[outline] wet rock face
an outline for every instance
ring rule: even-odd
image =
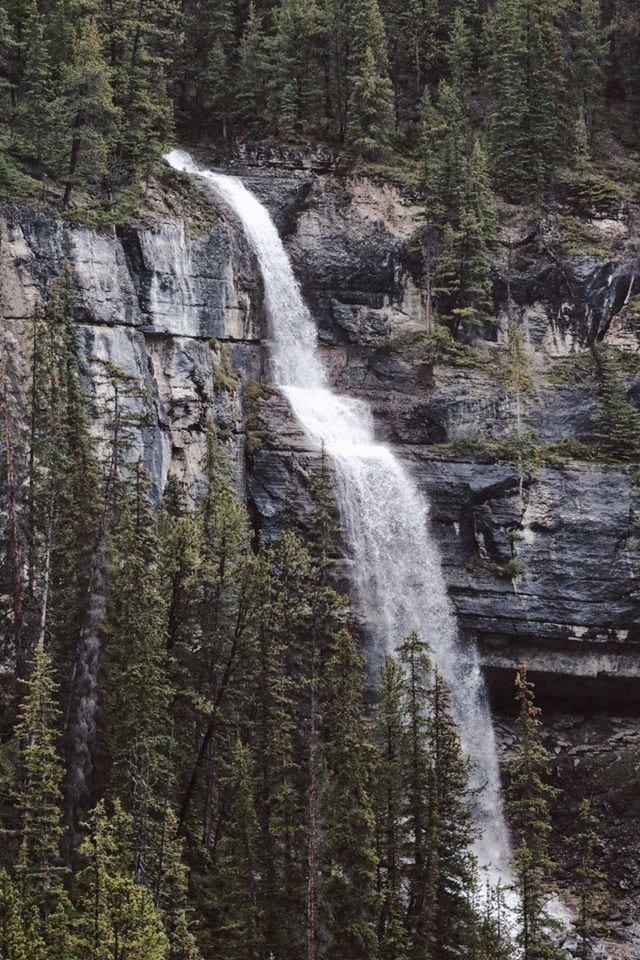
[[[369,403],[381,438],[395,447],[431,500],[433,525],[462,630],[482,648],[495,695],[499,700],[515,663],[524,657],[555,697],[615,699],[615,682],[637,684],[640,671],[638,592],[640,524],[639,486],[634,468],[599,467],[570,462],[554,467],[498,462],[473,450],[474,437],[505,444],[517,428],[548,445],[567,438],[593,438],[594,388],[584,377],[558,384],[548,375],[554,364],[603,336],[624,349],[638,349],[637,323],[626,318],[625,305],[640,287],[638,263],[620,247],[619,233],[632,228],[616,222],[612,256],[559,262],[536,232],[516,254],[502,251],[495,264],[496,323],[474,334],[472,352],[454,363],[436,359],[422,346],[401,347],[404,340],[429,336],[430,316],[418,287],[420,207],[415,198],[391,184],[339,177],[332,158],[296,151],[283,154],[248,150],[232,166],[269,207],[286,239],[300,284],[317,320],[324,358],[336,388]],[[248,427],[242,385],[251,379],[269,381],[260,277],[237,222],[214,203],[207,228],[190,229],[180,212],[164,212],[150,223],[103,234],[69,226],[23,209],[5,208],[1,223],[3,312],[17,397],[28,382],[31,316],[35,305],[68,259],[78,288],[78,331],[88,386],[98,421],[109,403],[105,361],[118,366],[145,389],[129,401],[145,418],[134,455],[144,455],[157,500],[171,470],[189,484],[199,481],[207,417],[213,416],[249,488],[253,516],[267,536],[276,536],[285,502],[294,500],[304,519],[310,512],[309,476],[316,458],[281,396],[270,394],[257,401]],[[518,400],[509,384],[509,319],[518,325],[526,359],[528,388]],[[510,311],[506,309],[507,288],[513,296]]]
[[[632,699],[640,693],[640,488],[635,468],[587,465],[569,459],[555,467],[491,462],[487,455],[439,450],[439,445],[473,441],[478,436],[504,444],[518,429],[538,444],[556,444],[570,437],[589,442],[594,437],[595,389],[586,376],[558,382],[551,375],[556,364],[602,338],[629,348],[624,336],[640,346],[634,330],[620,324],[625,304],[640,286],[637,260],[616,246],[609,259],[586,257],[563,262],[549,252],[547,238],[534,234],[526,251],[509,262],[503,251],[495,263],[496,324],[473,337],[473,353],[460,365],[435,362],[427,354],[395,347],[395,341],[430,330],[425,305],[416,288],[416,235],[421,219],[414,200],[393,186],[340,180],[330,173],[316,176],[300,205],[296,228],[286,239],[295,269],[317,321],[325,360],[337,390],[362,398],[371,406],[380,437],[393,445],[431,500],[434,532],[440,542],[446,574],[463,632],[481,647],[496,701],[510,697],[512,672],[518,660],[527,659],[535,678],[555,702],[613,704],[621,691]],[[256,515],[267,533],[274,535],[285,500],[293,498],[304,508],[310,451],[282,398],[272,398],[259,405],[266,439],[252,465],[251,480]],[[525,355],[527,387],[519,399],[509,385],[509,319],[518,325]],[[276,211],[282,199],[282,171],[253,171],[263,200]],[[631,227],[616,223],[616,245],[622,230],[629,238]],[[513,297],[509,315],[506,308],[507,287]]]
[[[156,501],[172,469],[189,485],[199,477],[207,418],[211,416],[230,441],[230,449],[237,454],[242,450],[242,410],[235,382],[219,372],[232,367],[231,353],[246,376],[260,376],[261,281],[241,235],[223,219],[194,236],[182,218],[160,220],[152,224],[102,233],[67,225],[25,209],[7,208],[1,215],[3,322],[12,350],[13,383],[18,406],[27,383],[34,308],[47,294],[66,263],[70,264],[77,291],[76,310],[82,361],[97,423],[104,417],[109,401],[109,379],[105,372],[109,364],[119,368],[138,387],[126,401],[143,422],[131,456],[144,456]]]

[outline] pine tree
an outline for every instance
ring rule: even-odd
[[[175,34],[178,12],[176,0],[142,0],[133,6],[124,0],[112,0],[104,9],[100,31],[105,38],[114,93],[114,103],[118,110],[118,124],[113,146],[119,168],[114,170],[120,186],[146,179],[163,151],[173,140],[173,106],[169,97],[169,75],[176,44]]]
[[[17,893],[15,887],[4,868],[0,868],[0,955],[5,960],[33,960],[33,944],[28,941],[22,918],[22,905]]]
[[[168,743],[167,712],[170,696],[165,649],[165,607],[161,596],[158,572],[158,544],[147,498],[147,481],[139,465],[133,476],[133,486],[112,534],[110,548],[110,589],[106,621],[103,628],[105,639],[102,687],[108,732],[107,741],[111,764],[110,775],[111,789],[134,817],[134,877],[141,883],[152,870],[152,863],[156,859],[161,805],[167,790],[169,771],[167,760]]]
[[[578,174],[583,174],[587,172],[589,168],[591,159],[590,140],[590,135],[585,116],[584,108],[580,107],[574,129],[575,159],[574,164]]]
[[[381,960],[407,960],[409,947],[404,921],[403,893],[404,867],[403,855],[408,842],[404,817],[404,782],[407,740],[404,722],[404,677],[397,660],[392,657],[386,657],[379,684],[379,703],[376,715],[376,738],[379,758],[376,773],[376,822],[378,865],[378,887],[380,891],[380,905],[378,929]]]
[[[230,723],[249,695],[252,678],[244,667],[253,664],[262,585],[256,574],[257,560],[247,552],[247,511],[239,504],[229,478],[229,468],[211,426],[208,431],[204,468],[206,487],[197,512],[200,548],[197,582],[193,585],[196,605],[197,629],[188,646],[177,652],[189,665],[189,683],[182,696],[190,705],[189,711],[195,725],[197,748],[193,759],[189,750],[181,777],[184,782],[178,817],[182,827],[191,812],[195,798],[202,806],[205,824],[211,824],[211,793],[214,775],[222,775],[214,746],[222,731],[222,715]],[[204,838],[208,835],[209,826],[204,826]]]
[[[321,801],[323,828],[322,871],[324,876],[320,906],[327,938],[326,955],[333,960],[349,957],[353,960],[373,960],[377,955],[377,939],[375,925],[376,889],[376,859],[374,851],[374,815],[371,798],[373,768],[370,735],[363,708],[364,684],[363,666],[350,631],[343,629],[336,633],[322,677],[322,749],[325,786]]]
[[[272,51],[272,59],[271,126],[289,138],[320,128],[324,107],[323,88],[326,65],[326,19],[321,8],[314,2],[302,2],[298,0],[281,0],[274,16],[276,28]]]
[[[435,878],[430,869],[430,854],[431,846],[429,810],[432,775],[429,748],[429,719],[427,710],[431,665],[427,645],[415,634],[411,634],[399,648],[398,653],[405,676],[405,711],[407,732],[406,767],[404,778],[406,789],[407,845],[403,855],[408,859],[408,898],[406,914],[408,935],[411,943],[410,957],[417,959],[433,949],[433,923],[435,915]]]
[[[624,375],[615,354],[610,353],[606,348],[594,347],[592,353],[595,363],[598,391],[598,402],[596,416],[596,424],[598,445],[605,455],[615,461],[617,460],[635,462],[640,455],[640,413],[629,397]]]
[[[251,753],[238,738],[232,747],[227,778],[230,807],[217,861],[218,921],[218,952],[222,960],[256,960],[260,955],[260,941],[261,919],[257,897],[258,837],[258,823],[255,804],[255,773]]]
[[[441,252],[437,261],[435,280],[442,305],[441,313],[452,322],[454,335],[457,335],[463,324],[478,325],[490,314],[492,285],[491,278],[490,251],[496,240],[496,219],[492,192],[490,188],[485,155],[480,142],[476,140],[470,157],[464,166],[467,175],[462,175],[459,186],[450,188],[450,204],[458,202],[457,215],[444,228]]]
[[[510,196],[518,194],[527,174],[525,152],[527,97],[523,64],[526,49],[523,0],[498,0],[487,20],[487,46],[490,52],[489,61],[490,86],[494,97],[494,105],[490,121],[492,171],[497,184]]]
[[[45,33],[45,23],[43,15],[34,3],[29,6],[22,33],[24,46],[22,74],[17,91],[18,104],[15,116],[14,133],[17,139],[16,149],[24,157],[35,162],[40,169],[51,173],[54,168],[56,142],[59,137],[59,109],[49,47]]]
[[[600,0],[575,0],[577,21],[572,32],[573,55],[571,71],[574,91],[579,107],[579,115],[584,117],[590,143],[596,122],[597,114],[602,104],[604,88],[604,69],[607,61],[608,43],[606,32],[603,28],[601,5]]]
[[[20,819],[20,843],[16,868],[17,883],[26,909],[36,907],[45,921],[61,891],[63,870],[60,857],[62,834],[62,799],[61,786],[63,771],[56,743],[60,733],[59,725],[60,717],[56,700],[57,686],[53,677],[51,665],[42,643],[37,645],[31,677],[27,682],[16,728],[16,735],[20,744],[21,769],[16,798]]]
[[[432,939],[434,958],[464,958],[475,933],[476,918],[473,911],[472,896],[475,880],[475,860],[471,849],[476,833],[473,818],[473,795],[469,785],[470,763],[463,755],[451,712],[450,695],[439,672],[435,670],[428,696],[430,709],[429,728],[429,745],[431,772],[429,812],[429,870],[434,890],[434,914]]]
[[[384,23],[377,0],[352,0],[348,20],[348,34],[352,39],[344,70],[346,90],[345,133],[347,145],[355,154],[368,158],[384,156],[388,148],[393,127],[393,89],[389,80]]]
[[[450,74],[451,85],[460,103],[464,105],[470,93],[471,81],[471,72],[473,64],[470,33],[465,19],[461,10],[456,10],[453,19],[450,38],[447,47],[446,53]]]
[[[167,960],[202,960],[191,926],[191,912],[188,897],[188,872],[182,858],[182,844],[177,834],[177,820],[171,811],[167,810],[164,817],[158,876],[154,899],[160,910],[168,943]]]
[[[74,58],[64,78],[63,97],[65,113],[69,123],[66,169],[66,182],[63,200],[64,207],[69,204],[74,190],[81,190],[92,180],[106,172],[109,149],[109,139],[117,114],[114,106],[110,72],[102,51],[102,41],[94,18],[85,18],[81,21],[78,37],[74,47]]]
[[[251,0],[247,19],[240,43],[236,85],[236,108],[239,118],[249,130],[258,129],[263,121],[263,112],[262,107],[269,76],[270,64],[262,17]]]
[[[563,151],[566,120],[564,105],[566,93],[565,65],[559,26],[561,0],[526,0],[526,29],[527,127],[528,131],[527,160],[533,191],[541,191],[546,185]]]
[[[256,758],[256,793],[260,835],[260,903],[264,920],[265,950],[280,958],[302,954],[306,898],[306,869],[304,767],[300,754],[301,703],[306,704],[305,678],[300,667],[298,642],[308,627],[307,593],[309,580],[310,558],[299,537],[290,530],[284,530],[277,544],[270,548],[261,547],[261,557],[266,568],[264,572],[265,592],[259,631],[256,674],[254,753]]]
[[[591,960],[593,947],[599,926],[606,874],[598,867],[600,846],[602,842],[599,829],[599,821],[593,810],[591,802],[585,798],[580,805],[576,833],[567,841],[577,860],[573,874],[574,891],[577,902],[577,911],[573,927],[579,939],[579,960]]]
[[[94,960],[166,960],[168,945],[159,914],[155,910],[148,890],[134,882],[132,875],[133,852],[131,846],[132,821],[123,811],[121,805],[116,801],[112,816],[107,815],[104,805],[101,801],[92,813],[88,826],[88,832],[81,851],[87,865],[78,877],[77,913],[75,923],[75,943],[73,960],[90,957]]]
[[[534,685],[528,680],[526,667],[521,666],[516,677],[516,698],[520,708],[518,723],[519,742],[509,764],[509,782],[506,809],[514,834],[514,865],[516,880],[515,887],[518,898],[518,926],[517,941],[522,953],[523,960],[555,960],[559,955],[551,935],[551,923],[546,908],[549,898],[549,877],[553,865],[548,852],[549,837],[551,830],[549,806],[557,791],[548,783],[550,772],[550,756],[542,741],[541,732],[540,710],[534,703]]]

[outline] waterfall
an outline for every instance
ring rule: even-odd
[[[169,164],[209,185],[238,218],[261,266],[270,328],[270,348],[274,383],[287,396],[293,412],[313,443],[324,446],[335,470],[338,505],[353,558],[356,601],[379,655],[395,649],[413,631],[430,644],[437,665],[451,691],[453,711],[463,748],[473,761],[475,785],[484,787],[478,799],[478,825],[482,832],[475,849],[481,867],[486,867],[492,880],[510,881],[510,842],[502,810],[500,778],[493,727],[487,703],[476,647],[461,642],[444,581],[440,556],[429,523],[429,505],[411,477],[388,447],[376,442],[371,414],[367,404],[332,392],[317,347],[316,327],[303,299],[286,250],[267,210],[238,178],[199,168],[187,153],[174,149],[165,158]]]

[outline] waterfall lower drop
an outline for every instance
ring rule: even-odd
[[[207,183],[239,219],[261,267],[271,331],[271,353],[275,385],[288,397],[292,410],[312,441],[323,445],[335,469],[337,496],[342,519],[353,554],[357,598],[368,630],[379,652],[393,651],[407,635],[415,631],[430,644],[437,665],[450,688],[454,713],[464,751],[473,759],[475,785],[484,787],[478,801],[478,825],[482,833],[475,847],[478,860],[494,882],[511,883],[510,844],[502,809],[500,779],[493,727],[486,699],[476,648],[461,643],[443,577],[439,552],[430,529],[428,504],[411,477],[387,446],[375,442],[372,417],[366,403],[332,393],[317,348],[316,328],[296,280],[286,250],[267,210],[238,178],[199,168],[187,153],[174,149],[165,158],[170,165]]]

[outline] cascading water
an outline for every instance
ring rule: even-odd
[[[475,784],[484,786],[478,801],[478,824],[482,832],[475,849],[479,862],[494,880],[510,881],[510,844],[501,804],[500,779],[493,728],[487,705],[476,648],[461,643],[442,573],[440,556],[430,528],[427,502],[408,473],[387,446],[376,443],[370,410],[365,403],[332,393],[318,351],[315,325],[302,297],[285,248],[267,210],[239,179],[199,168],[185,151],[173,150],[165,157],[168,163],[210,185],[237,216],[257,256],[263,276],[267,309],[271,327],[271,353],[274,382],[289,399],[292,410],[312,441],[323,445],[335,469],[338,504],[353,555],[357,598],[369,632],[379,652],[393,651],[408,634],[415,632],[430,643],[436,663],[452,692],[452,706],[463,747],[473,760]]]

